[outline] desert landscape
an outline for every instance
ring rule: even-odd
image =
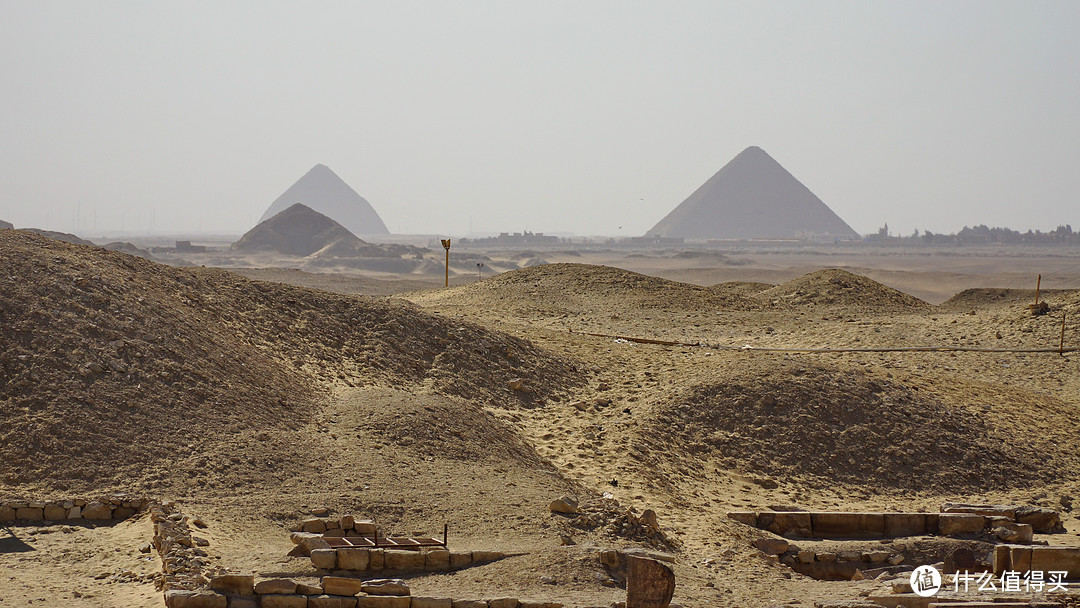
[[[414,246],[415,273],[332,268],[313,274],[284,254],[219,248],[182,254],[187,266],[171,266],[100,247],[68,243],[22,230],[0,230],[2,349],[0,502],[5,526],[0,543],[0,606],[151,606],[204,605],[176,592],[214,587],[224,602],[229,575],[254,576],[255,585],[285,578],[308,605],[329,605],[332,574],[347,574],[341,552],[328,568],[322,533],[360,536],[360,520],[391,537],[447,539],[427,555],[472,556],[465,567],[398,568],[415,605],[611,606],[627,600],[626,555],[645,556],[667,565],[675,575],[674,604],[685,606],[871,606],[913,595],[901,588],[915,566],[934,563],[945,569],[972,555],[971,569],[992,568],[995,549],[1007,541],[1078,547],[1080,372],[1073,349],[1080,338],[1079,252],[1069,249],[902,250],[851,246],[463,251],[449,288],[424,266],[444,253]],[[776,514],[859,513],[946,514],[945,503],[1009,508],[1013,519],[957,532],[923,526],[908,535],[815,534],[776,526]],[[1067,592],[959,594],[967,600],[1019,597],[1027,605],[1077,605],[1076,582]],[[546,262],[479,278],[468,270],[479,255],[496,267],[539,257]],[[68,516],[113,500],[107,519]],[[279,605],[237,592],[228,605]],[[1033,314],[1035,277],[1040,274],[1044,314]]]

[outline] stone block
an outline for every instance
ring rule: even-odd
[[[383,570],[385,566],[385,549],[373,549],[369,551],[369,563],[368,570],[374,572]]]
[[[358,608],[410,608],[412,598],[407,596],[363,596],[358,599]]]
[[[110,506],[99,501],[93,501],[82,507],[82,517],[89,520],[107,520],[112,518],[112,510]]]
[[[342,538],[346,536],[346,531],[343,529],[335,527],[336,528],[328,528],[324,533],[323,531],[323,536],[327,538]]]
[[[880,525],[875,521],[871,514],[844,512],[812,512],[811,516],[813,535],[817,538],[871,538],[881,536],[884,531],[884,514],[877,514],[880,518]]]
[[[310,518],[300,523],[300,531],[304,532],[322,534],[326,529],[326,525],[324,520],[317,518]]]
[[[1065,528],[1062,526],[1059,514],[1053,510],[1041,507],[1031,506],[1023,506],[1016,509],[1015,522],[1031,525],[1035,532],[1044,533],[1058,533],[1065,532]]]
[[[1037,572],[1041,571],[1047,573],[1047,579],[1051,571],[1063,571],[1068,572],[1064,579],[1074,580],[1080,577],[1080,547],[1036,546],[1031,549],[1030,569]]]
[[[918,513],[884,513],[884,536],[889,537],[894,537],[917,536],[927,534],[926,519],[926,514]]]
[[[946,536],[972,536],[980,534],[984,528],[985,524],[985,516],[976,514],[956,513],[944,513],[939,516],[939,534]]]
[[[1008,543],[1025,544],[1029,544],[1033,542],[1033,529],[1031,525],[1009,522],[998,526],[994,530],[995,535],[1000,539]]]
[[[48,505],[44,508],[43,513],[44,519],[55,521],[66,519],[66,509],[58,505]]]
[[[339,520],[339,527],[345,530],[353,530],[355,522],[355,517],[352,515],[343,515]]]
[[[450,552],[450,569],[459,569],[469,567],[472,563],[472,557],[471,552]]]
[[[314,585],[298,582],[297,584],[296,593],[304,595],[321,595],[325,592],[321,585]]]
[[[499,598],[487,599],[488,608],[518,608],[519,602],[517,598],[510,598],[503,597]]]
[[[356,597],[351,597],[330,595],[322,594],[324,595],[313,596],[308,598],[308,608],[356,608],[358,600]]]
[[[757,527],[757,513],[753,511],[734,511],[726,513],[728,518],[752,527]]]
[[[482,600],[477,600],[455,599],[452,603],[452,608],[487,608],[487,602]]]
[[[563,604],[556,602],[531,600],[521,600],[519,603],[519,608],[563,608]]]
[[[1010,546],[1010,569],[1021,573],[1025,573],[1031,570],[1032,554],[1032,548],[1021,546]]]
[[[343,577],[327,576],[322,579],[324,594],[331,595],[354,596],[362,591],[362,581],[358,579]]]
[[[626,605],[635,608],[667,608],[672,598],[675,586],[675,576],[671,568],[664,564],[655,560],[633,556],[628,556],[627,591]]]
[[[135,511],[133,508],[127,507],[118,507],[114,509],[113,508],[112,519],[123,520],[127,519],[134,515]]]
[[[437,549],[425,552],[425,569],[429,571],[444,571],[450,569],[450,554],[449,550]]]
[[[165,601],[167,608],[227,608],[228,604],[228,600],[226,596],[210,591],[205,590],[197,591],[175,590],[171,590],[165,593]]]
[[[16,509],[10,506],[6,505],[0,505],[0,522],[9,522],[14,521],[17,517],[16,513]]]
[[[320,536],[313,536],[302,540],[298,547],[303,554],[310,556],[311,552],[318,549],[330,549],[331,546],[325,539]]]
[[[472,551],[472,565],[479,565],[489,563],[500,560],[506,557],[504,553],[496,551]]]
[[[67,509],[66,519],[82,519],[82,507],[78,506],[74,506]]]
[[[817,561],[824,562],[835,562],[837,559],[837,554],[833,552],[823,552],[821,553],[817,553],[816,556]]]
[[[452,608],[452,598],[417,597],[412,597],[411,608]]]
[[[308,608],[308,596],[304,595],[283,595],[272,594],[260,596],[260,608]]]
[[[1010,545],[995,545],[992,557],[992,565],[995,576],[1000,577],[1005,572],[1011,570]]]
[[[947,514],[956,514],[960,513],[1005,517],[1015,521],[1018,507],[1006,505],[972,504],[962,503],[953,503],[947,502],[942,505],[942,513]]]
[[[310,558],[314,568],[326,570],[332,570],[338,568],[338,550],[332,549],[316,549],[310,552]]]
[[[210,581],[210,588],[215,591],[226,594],[244,596],[250,596],[254,595],[254,575],[241,575],[232,574],[213,577]]]
[[[259,604],[257,598],[253,597],[241,597],[235,596],[228,598],[228,608],[258,608]]]
[[[367,536],[373,536],[377,533],[377,528],[373,521],[364,519],[366,520],[355,520],[353,528],[362,535]]]
[[[290,579],[279,578],[264,580],[259,582],[254,585],[254,591],[256,595],[279,594],[295,594],[297,589],[297,583]]]
[[[549,504],[549,509],[552,513],[569,514],[575,514],[579,513],[578,502],[575,498],[569,496],[565,496],[554,500]]]
[[[401,579],[373,579],[364,582],[361,591],[371,595],[396,596],[407,596],[411,594],[408,585]]]
[[[44,517],[44,508],[26,507],[16,509],[16,518],[24,520],[42,520]]]
[[[815,561],[816,555],[814,551],[807,549],[807,550],[798,551],[797,558],[800,563],[811,563]]]
[[[354,547],[344,547],[336,550],[337,554],[337,567],[346,570],[364,571],[368,569],[369,563],[369,550],[364,548]]]
[[[781,536],[808,538],[812,536],[812,527],[811,514],[807,512],[776,512],[767,511],[757,514],[757,526]]]
[[[384,555],[384,569],[393,571],[408,572],[423,571],[425,562],[424,555],[417,551],[391,550],[385,550]]]
[[[754,541],[753,545],[767,555],[779,555],[785,553],[789,548],[789,544],[785,539],[769,538],[762,538]]]

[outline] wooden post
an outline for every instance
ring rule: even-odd
[[[449,252],[451,244],[451,239],[442,239],[441,242],[445,249],[446,254],[445,271],[445,286],[448,287],[449,271]]]
[[[1039,302],[1040,289],[1041,283],[1041,274],[1038,274],[1037,279],[1037,283],[1035,299],[1035,305],[1037,306]]]

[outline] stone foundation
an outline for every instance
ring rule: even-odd
[[[147,498],[124,496],[111,496],[94,499],[72,499],[60,501],[41,502],[33,501],[0,503],[0,523],[23,521],[30,522],[50,522],[76,520],[107,521],[125,520],[146,507],[151,501]]]

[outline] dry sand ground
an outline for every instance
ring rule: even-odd
[[[678,555],[676,601],[688,606],[809,606],[822,599],[853,599],[881,586],[880,582],[817,582],[769,562],[749,544],[763,534],[726,519],[727,510],[787,504],[809,509],[936,509],[943,500],[1023,502],[1063,509],[1070,542],[1079,543],[1080,523],[1069,510],[1080,493],[1076,431],[1080,423],[1080,367],[1076,355],[987,353],[785,353],[639,344],[570,332],[589,332],[718,345],[777,347],[969,346],[1015,348],[1056,346],[1064,311],[1069,342],[1080,342],[1080,300],[1075,292],[1052,295],[1050,315],[1031,317],[1026,292],[979,291],[936,307],[843,273],[821,273],[775,288],[746,281],[776,284],[828,266],[875,267],[862,273],[938,304],[967,286],[1022,288],[1037,271],[1062,274],[1076,259],[1030,254],[927,261],[918,256],[769,253],[750,259],[605,252],[543,257],[615,265],[686,281],[682,284],[599,266],[556,265],[526,269],[458,287],[417,291],[417,278],[312,276],[294,271],[245,271],[247,275],[351,294],[407,292],[385,301],[252,281],[211,269],[167,269],[131,257],[7,233],[3,238],[0,302],[4,322],[0,496],[43,499],[121,490],[180,500],[186,511],[206,518],[210,558],[223,569],[293,577],[313,574],[307,561],[288,557],[287,528],[319,506],[372,517],[389,532],[433,534],[449,521],[451,547],[528,552],[521,556],[451,575],[418,576],[409,581],[417,595],[546,597],[573,606],[609,605],[625,593],[605,586],[595,549],[641,544],[606,525],[579,527],[545,509],[550,500],[567,493],[589,498],[609,490],[623,506],[655,510]],[[145,519],[107,527],[11,527],[0,541],[0,605],[153,606],[161,604],[150,578],[159,565],[136,551],[151,536]],[[126,371],[85,372],[89,360],[118,361]],[[506,382],[520,376],[535,393],[511,392]]]

